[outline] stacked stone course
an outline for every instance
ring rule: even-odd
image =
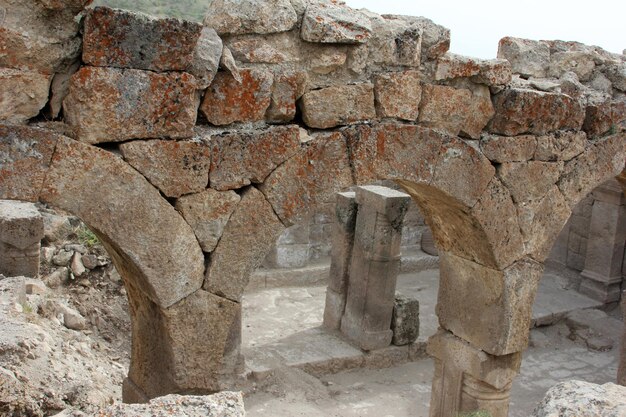
[[[506,416],[509,383],[527,343],[531,303],[547,253],[577,202],[604,181],[621,173],[626,158],[625,57],[576,43],[503,40],[498,60],[476,60],[448,54],[450,31],[424,18],[389,16],[354,10],[337,1],[215,0],[203,26],[171,19],[157,20],[127,12],[99,8],[82,12],[87,0],[54,2],[0,0],[8,14],[0,38],[0,92],[0,186],[0,198],[47,202],[81,217],[104,243],[127,286],[133,325],[133,352],[123,397],[128,401],[141,401],[167,393],[211,392],[230,387],[241,369],[241,297],[251,272],[260,264],[284,228],[301,222],[337,191],[381,180],[395,180],[416,202],[432,230],[442,256],[442,282],[437,310],[442,330],[431,344],[440,368],[433,389],[433,405],[460,389],[464,393],[444,408],[432,407],[434,417],[485,407],[495,416]],[[37,122],[42,111],[62,123]],[[82,39],[76,15],[86,13]],[[10,97],[10,91],[29,92]]]

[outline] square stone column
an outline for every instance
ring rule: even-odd
[[[34,204],[14,201],[0,200],[0,274],[7,276],[16,276],[37,277],[39,272],[40,242],[44,235],[44,225],[42,217]]]
[[[472,346],[467,342],[444,330],[440,331],[429,339],[427,351],[435,360],[435,371],[432,388],[430,410],[430,417],[447,417],[456,416],[462,413],[477,411],[488,411],[492,417],[506,417],[508,413],[511,385],[520,368],[521,360],[521,352],[502,356],[493,356]]]
[[[595,199],[592,212],[585,264],[585,268],[581,274],[582,279],[579,290],[583,294],[605,303],[617,302],[620,298],[621,286],[623,278],[622,267],[624,252],[624,243],[626,239],[626,212],[625,201],[622,188],[616,180],[612,180],[597,188],[593,193]]]
[[[617,379],[617,383],[621,385],[626,386],[626,289],[622,294],[622,303],[623,323],[621,346],[619,364]]]
[[[330,329],[339,330],[346,303],[349,268],[353,249],[355,228],[358,206],[356,202],[355,192],[345,192],[337,194],[335,214],[335,227],[333,232],[330,270],[323,321],[324,326]]]
[[[354,244],[350,266],[346,305],[341,324],[341,332],[362,349],[371,350],[388,346],[392,338],[391,322],[395,297],[396,281],[400,268],[400,249],[403,218],[409,206],[410,195],[385,187],[377,186],[363,186],[356,189],[356,200],[359,206],[355,229]]]

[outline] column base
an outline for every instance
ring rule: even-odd
[[[621,285],[623,277],[621,275],[616,277],[607,277],[601,276],[592,271],[586,270],[581,272],[582,280],[578,291],[583,294],[591,298],[602,302],[606,304],[619,301],[621,296]]]
[[[332,330],[339,330],[341,326],[341,322],[346,303],[346,298],[345,294],[341,294],[334,291],[328,286],[326,293],[326,297],[323,321],[323,326]]]
[[[122,389],[122,401],[128,404],[145,403],[149,402],[149,398],[142,389],[138,386],[128,377],[123,380]]]
[[[363,350],[368,351],[385,348],[390,345],[393,337],[393,333],[391,329],[382,331],[368,331],[364,329],[360,323],[356,323],[347,316],[344,316],[341,322],[341,332],[352,342],[358,347]]]

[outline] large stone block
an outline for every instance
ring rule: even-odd
[[[192,136],[197,115],[196,84],[195,78],[188,73],[171,72],[160,74],[142,70],[88,67],[83,67],[72,77],[69,94],[64,103],[64,111],[66,122],[74,128],[79,140],[92,144],[104,142],[116,142],[140,138],[186,138]]]
[[[0,274],[10,277],[20,276],[37,277],[39,272],[39,262],[40,242],[44,234],[44,226],[43,219],[36,207],[32,203],[28,203],[0,200]]]
[[[601,385],[580,381],[566,381],[558,384],[549,389],[544,399],[540,402],[530,417],[574,416],[579,417],[610,417],[626,413],[626,388],[610,383]]]
[[[511,81],[511,66],[509,62],[503,59],[489,60],[482,60],[454,54],[448,53],[438,59],[435,74],[435,80],[444,80],[458,78],[470,78],[476,82],[488,85],[504,85]]]
[[[545,78],[550,65],[550,47],[546,42],[523,39],[519,38],[505,37],[499,41],[497,57],[508,60],[511,64],[513,73],[519,74],[525,77]]]
[[[56,151],[41,194],[41,200],[79,216],[95,232],[111,256],[118,271],[128,283],[138,288],[156,304],[165,307],[172,305],[200,288],[203,280],[204,266],[204,257],[191,228],[175,210],[147,180],[120,158],[109,152],[76,141],[61,137],[57,142]]]
[[[563,168],[563,162],[558,162],[527,161],[525,162],[514,162],[501,164],[498,168],[498,176],[509,190],[514,201],[519,204],[523,204],[542,199],[559,179]]]
[[[376,109],[379,117],[384,118],[388,117],[411,121],[415,121],[419,113],[419,106],[421,99],[421,90],[419,72],[415,71],[406,71],[404,72],[389,73],[378,75],[375,79],[375,89]]]
[[[600,136],[616,128],[621,123],[626,122],[626,102],[622,101],[611,100],[596,104],[591,104],[586,107],[586,112],[583,129],[590,137],[595,137]]]
[[[391,123],[384,123],[367,126],[357,126],[344,131],[349,148],[356,182],[360,184],[365,184],[378,179],[402,179],[418,183],[430,183],[433,177],[443,143],[449,140],[448,136],[432,130],[412,125],[402,125]],[[421,155],[417,159],[414,155]]]
[[[314,128],[324,129],[370,119],[376,119],[374,87],[369,82],[360,84],[336,86],[310,91],[304,94],[300,102],[300,106],[304,123],[308,126]]]
[[[584,152],[587,145],[587,135],[583,132],[561,131],[548,135],[537,137],[537,148],[533,159],[541,161],[568,161]]]
[[[558,234],[562,230],[571,214],[570,208],[557,186],[553,185],[549,190],[545,196],[537,200],[524,203],[518,205],[519,224],[523,235],[527,254],[537,261],[542,262],[547,258]]]
[[[595,57],[592,53],[580,51],[565,51],[552,53],[550,57],[550,65],[548,71],[548,77],[559,78],[568,72],[573,72],[577,76],[579,80],[585,82],[590,80],[595,68]]]
[[[517,211],[508,189],[496,178],[493,178],[488,187],[475,206],[471,209],[471,214],[480,224],[487,238],[487,244],[492,252],[496,265],[501,269],[505,268],[522,257],[524,253],[524,244],[517,217]]]
[[[550,93],[518,88],[510,88],[494,96],[495,115],[489,124],[488,130],[493,133],[512,136],[528,133],[540,135],[562,129],[581,129],[586,114],[580,103],[569,96],[562,94]]]
[[[496,163],[519,162],[529,161],[535,154],[537,147],[537,140],[535,136],[529,135],[524,135],[511,137],[486,134],[482,136],[480,143],[480,148],[487,158]]]
[[[372,30],[370,21],[366,15],[343,4],[328,2],[312,2],[307,7],[302,21],[301,34],[302,39],[309,42],[330,43],[342,43],[353,44],[366,43],[371,34]]]
[[[13,199],[36,202],[37,201],[53,155],[59,135],[49,131],[37,128],[0,125],[0,199]]]
[[[224,231],[224,228],[237,205],[241,199],[234,191],[219,192],[212,189],[208,189],[200,193],[186,195],[178,199],[175,206],[192,228],[204,252],[212,252],[215,248]]]
[[[331,199],[334,193],[353,185],[345,138],[339,132],[324,134],[319,134],[310,141],[306,143],[300,151],[270,174],[260,188],[283,223],[288,226],[300,222],[318,206]]]
[[[122,144],[120,148],[122,155],[126,161],[148,179],[148,181],[156,187],[168,197],[178,198],[183,195],[201,191],[207,188],[209,180],[209,170],[211,161],[209,147],[205,143],[186,141],[174,141],[152,140],[150,141],[134,141]]]
[[[622,172],[626,158],[626,134],[621,133],[595,141],[580,155],[565,164],[562,176],[557,185],[570,206],[572,208],[596,187],[608,179],[617,176]]]
[[[370,19],[372,27],[372,33],[368,43],[354,50],[366,51],[365,60],[361,62],[364,66],[370,63],[391,66],[419,67],[421,62],[422,48],[423,28],[419,21],[412,20],[415,18],[404,16],[389,16],[391,15],[380,16],[369,12],[368,16]]]
[[[228,221],[221,238],[211,257],[211,261],[206,274],[204,289],[213,293],[231,300],[240,301],[252,271],[259,266],[284,228],[271,206],[260,191],[253,187],[249,187],[242,195],[242,199]]]
[[[454,136],[458,135],[466,122],[467,118],[467,109],[471,106],[472,94],[468,89],[458,89],[449,86],[429,85],[424,85],[423,90],[419,118],[420,125],[442,131]]]
[[[210,123],[216,125],[226,125],[236,122],[251,122],[263,120],[271,101],[274,78],[272,73],[266,70],[258,68],[259,69],[243,69],[239,71],[239,80],[228,72],[219,72],[215,77],[212,84],[206,92],[200,109]]]
[[[214,136],[211,141],[211,151],[212,163],[210,175],[210,187],[219,190],[236,189],[254,183],[263,183],[269,174],[300,150],[300,131],[296,125],[272,127],[261,131],[245,131]]]
[[[185,71],[191,66],[194,58],[194,51],[200,37],[202,25],[195,23],[172,18],[164,19],[158,19],[142,14],[119,9],[112,9],[105,7],[97,7],[90,10],[85,19],[83,41],[83,61],[88,65],[106,67],[131,68],[161,72],[168,71]]]
[[[21,124],[38,115],[47,103],[49,94],[49,90],[52,77],[39,72],[18,70],[4,68],[0,68],[0,122],[11,124]]]
[[[436,310],[441,327],[448,330],[478,348],[493,355],[505,355],[522,351],[526,348],[531,319],[532,305],[539,280],[543,272],[542,264],[528,259],[524,259],[503,270],[489,268],[446,252],[440,253],[440,286]]]
[[[397,295],[395,295],[395,302],[393,310],[392,323],[391,327],[393,332],[392,344],[398,346],[402,346],[410,344],[416,341],[419,335],[419,300]]]
[[[211,0],[204,21],[204,25],[213,28],[220,34],[264,34],[288,31],[292,29],[297,22],[297,15],[290,0]]]

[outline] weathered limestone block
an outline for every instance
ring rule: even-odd
[[[457,136],[465,124],[467,119],[467,109],[472,105],[472,94],[470,90],[466,89],[458,89],[449,86],[429,85],[424,85],[422,92],[422,97],[419,114],[419,123],[423,126],[443,131],[453,136]]]
[[[371,46],[370,57],[393,57],[389,52],[395,51],[399,59],[395,60],[391,59],[381,60],[374,59],[375,62],[393,65],[419,66],[419,62],[437,59],[448,51],[450,46],[450,30],[426,18],[400,15],[390,15],[378,16],[378,15],[369,14],[374,29],[370,40]],[[389,43],[395,43],[397,38],[399,41],[396,49]],[[421,48],[420,52],[416,51]]]
[[[617,176],[622,172],[626,158],[626,134],[621,133],[595,141],[580,155],[565,164],[562,176],[557,185],[568,203],[572,208],[596,187],[609,178]]]
[[[178,198],[182,195],[201,191],[208,187],[209,179],[209,170],[211,162],[209,147],[204,142],[151,140],[149,141],[135,141],[124,143],[120,147],[123,158],[143,175],[156,187],[168,197]]]
[[[374,90],[373,85],[369,83],[363,83],[354,85],[335,86],[307,92],[302,97],[300,104],[303,119],[306,125],[313,128],[323,129],[376,118]]]
[[[191,396],[169,395],[151,400],[148,404],[117,404],[109,406],[99,411],[98,415],[102,417],[122,417],[132,415],[136,417],[165,417],[173,415],[183,415],[187,417],[245,417],[245,412],[242,394],[239,392],[229,392],[225,391],[209,396]]]
[[[595,104],[591,104],[586,107],[586,112],[583,129],[591,137],[597,137],[609,132],[621,123],[626,122],[626,102],[613,100]]]
[[[323,325],[330,329],[339,330],[345,307],[349,277],[349,269],[352,257],[354,241],[354,236],[358,206],[356,202],[356,196],[354,192],[339,192],[337,196],[335,211],[335,222],[333,228],[331,257],[331,261],[326,298],[323,320]]]
[[[508,416],[510,390],[513,380],[519,371],[522,357],[520,353],[515,353],[503,356],[493,356],[476,348],[465,341],[446,331],[441,330],[428,340],[427,352],[435,358],[435,374],[433,380],[430,410],[430,416],[455,416],[461,414],[478,411],[485,411],[494,417],[504,417]]]
[[[559,52],[551,54],[550,60],[550,64],[548,72],[548,77],[560,78],[565,72],[572,72],[576,74],[580,81],[589,81],[595,68],[595,62],[594,57],[592,54],[580,51],[568,51],[564,52]]]
[[[372,27],[372,33],[367,45],[361,47],[366,53],[364,65],[366,65],[370,62],[376,64],[395,66],[420,67],[422,52],[422,39],[423,29],[419,22],[411,20],[414,18],[403,16],[392,16],[388,15],[382,16],[364,11],[370,19]]]
[[[468,106],[466,110],[466,117],[465,122],[461,128],[460,135],[464,137],[468,137],[472,139],[479,139],[483,130],[495,113],[491,98],[490,88],[485,85],[478,85],[467,82],[459,85],[461,88],[465,83],[465,87],[471,91],[472,95]]]
[[[295,154],[300,148],[300,132],[297,125],[278,126],[259,131],[245,131],[214,136],[211,141],[211,156],[210,187],[219,190],[237,189],[252,183],[263,183],[268,175],[273,172],[276,168]]]
[[[85,221],[98,236],[112,258],[117,269],[125,280],[138,288],[157,305],[167,307],[199,289],[202,284],[204,268],[204,257],[191,229],[175,210],[145,178],[114,154],[61,136],[57,142],[56,151],[41,194],[41,200],[77,215]]]
[[[517,204],[540,200],[554,185],[558,181],[563,168],[563,162],[557,162],[527,161],[525,162],[514,162],[501,164],[498,169],[498,176],[509,190],[513,199]]]
[[[260,38],[244,38],[229,43],[228,46],[236,59],[245,63],[256,63],[277,64],[291,61],[294,59],[289,57],[264,39]]]
[[[535,160],[542,161],[568,161],[584,152],[587,144],[587,135],[583,132],[560,131],[552,134],[537,137],[537,148],[534,157]]]
[[[390,117],[410,121],[415,121],[418,116],[422,90],[418,71],[405,71],[403,72],[389,73],[378,75],[375,79],[374,83],[375,87],[375,103],[378,116],[382,118]]]
[[[330,201],[334,193],[353,185],[345,138],[338,132],[317,135],[311,140],[296,154],[271,173],[260,188],[280,219],[286,226],[290,226],[303,220],[315,207],[324,202]]]
[[[441,327],[450,331],[456,336],[466,340],[474,346],[493,355],[505,355],[522,351],[527,346],[532,306],[538,283],[544,269],[540,263],[525,258],[502,270],[489,268],[446,252],[440,252],[440,286],[436,310]]]
[[[0,68],[0,122],[12,124],[23,124],[29,119],[37,116],[47,103],[48,99],[51,80],[51,76],[38,72],[17,70],[4,68]]]
[[[65,121],[75,129],[78,139],[87,143],[116,142],[139,138],[186,138],[192,136],[197,114],[197,104],[195,94],[196,81],[192,75],[186,73],[170,72],[161,74],[140,70],[90,67],[83,67],[72,77],[69,94],[64,103]]]
[[[400,260],[400,248],[402,225],[410,200],[410,195],[388,188],[377,186],[362,186],[356,188],[356,198],[359,208],[356,221],[354,243],[350,268],[345,310],[341,323],[341,332],[363,350],[371,350],[383,348],[391,343],[393,335],[391,327],[397,276],[399,272]]]
[[[491,133],[513,136],[528,133],[540,135],[560,129],[572,129],[581,130],[585,115],[584,110],[579,102],[566,95],[542,92],[518,88],[510,88],[494,96],[495,115],[488,127]]]
[[[486,134],[481,137],[480,146],[481,150],[487,158],[496,163],[517,162],[522,162],[530,160],[536,152],[537,146],[537,140],[535,136],[529,135],[524,135],[511,137],[505,136],[499,136]]]
[[[309,42],[330,43],[344,43],[353,44],[366,43],[371,35],[372,29],[369,19],[362,13],[343,4],[328,2],[311,2],[306,9],[302,22],[301,33],[302,39]]]
[[[219,72],[206,92],[200,109],[210,123],[217,125],[225,125],[237,122],[250,122],[263,120],[271,100],[274,77],[271,72],[263,69],[243,69],[238,72],[241,80],[237,80],[234,76],[226,72]]]
[[[223,44],[221,39],[213,28],[203,27],[196,45],[191,65],[186,70],[196,78],[197,88],[203,90],[209,87],[215,76],[218,70],[223,51]]]
[[[129,297],[133,334],[131,360],[128,378],[124,383],[124,401],[134,400],[130,396],[141,399],[153,398],[175,392],[182,393],[209,393],[223,390],[234,384],[234,377],[243,370],[243,361],[240,354],[241,332],[241,304],[217,296],[202,290],[198,290],[168,308],[162,308],[150,302],[132,286],[127,286]]]
[[[501,59],[507,59],[511,64],[513,73],[519,74],[524,77],[528,77],[545,78],[550,65],[550,48],[546,42],[523,39],[519,38],[504,37],[499,42],[497,57]]]
[[[347,58],[347,46],[343,45],[333,48],[325,47],[319,50],[316,50],[314,54],[310,59],[310,67],[312,72],[314,73],[323,75],[332,73],[343,66],[346,62]]]
[[[511,66],[509,62],[503,59],[487,60],[482,60],[455,54],[448,53],[438,59],[435,75],[435,80],[444,80],[458,78],[471,78],[473,81],[491,86],[500,85],[505,85],[511,81]]]
[[[492,252],[496,265],[503,270],[524,255],[524,245],[517,217],[517,211],[508,189],[496,178],[493,178],[489,185],[475,206],[471,209],[471,215],[480,223],[487,238],[487,244]]]
[[[623,194],[623,187],[614,179],[603,184],[592,193],[594,199],[589,227],[589,232],[586,251],[585,268],[581,273],[582,279],[579,291],[597,300],[607,303],[619,301],[621,294],[623,256],[626,237],[626,201]]]
[[[416,341],[419,335],[419,300],[403,296],[395,295],[395,305],[394,303],[391,328],[393,333],[392,344],[398,346],[402,346],[410,344]]]
[[[39,272],[40,242],[44,235],[44,225],[42,217],[34,204],[3,200],[0,200],[0,274],[10,277],[20,276],[37,277]]]
[[[482,196],[495,174],[495,169],[489,160],[475,148],[466,142],[457,138],[451,138],[442,145],[439,157],[431,185],[465,204],[469,207],[473,207],[477,200]]]
[[[63,70],[70,64],[79,58],[82,42],[78,35],[79,27],[79,21],[76,17],[90,1],[88,0],[77,0],[61,2],[56,2],[29,0],[1,0],[0,7],[5,11],[0,30],[0,67],[36,71],[48,74]]]
[[[262,193],[253,187],[249,187],[243,193],[240,202],[227,223],[221,238],[211,257],[204,284],[204,289],[220,296],[239,302],[253,270],[260,265],[278,236],[285,228]]]
[[[608,417],[621,415],[626,413],[626,388],[612,383],[601,385],[580,381],[566,381],[558,384],[549,389],[545,397],[537,406],[531,416],[536,417],[554,417],[558,416],[569,417]]]
[[[444,142],[448,141],[448,136],[422,127],[411,125],[401,125],[393,123],[383,123],[370,126],[356,126],[345,131],[355,177],[356,184],[366,184],[378,179],[402,179],[418,183],[430,183],[440,156],[440,150]],[[420,155],[419,159],[414,157]]]
[[[611,63],[607,64],[605,68],[604,73],[611,82],[613,87],[623,92],[626,92],[626,62],[619,63]]]
[[[527,254],[531,257],[539,262],[543,262],[549,255],[556,238],[565,225],[571,214],[571,210],[565,199],[559,190],[557,186],[552,186],[544,197],[536,200],[522,203],[518,205],[519,223],[524,240]]]
[[[50,164],[59,135],[49,131],[37,128],[0,125],[0,199],[14,199],[34,202],[38,201],[40,192]]]
[[[274,123],[284,123],[292,121],[296,114],[296,102],[304,93],[308,79],[306,73],[301,71],[297,71],[279,74],[275,76],[270,105],[266,113],[266,121]]]
[[[178,199],[175,206],[192,228],[204,252],[212,252],[215,248],[224,231],[224,228],[237,205],[241,199],[234,191],[219,192],[212,189],[208,189],[203,192],[184,196]]]
[[[83,40],[83,60],[87,65],[107,67],[130,68],[161,72],[168,71],[185,71],[190,67],[193,61],[195,48],[201,35],[202,25],[195,23],[172,18],[164,19],[158,19],[139,13],[130,12],[125,10],[102,7],[97,7],[90,10],[85,20]]]
[[[290,0],[210,0],[208,7],[208,12],[204,20],[204,25],[215,29],[219,35],[232,34],[264,34],[288,31],[292,29],[297,22],[297,16]]]

